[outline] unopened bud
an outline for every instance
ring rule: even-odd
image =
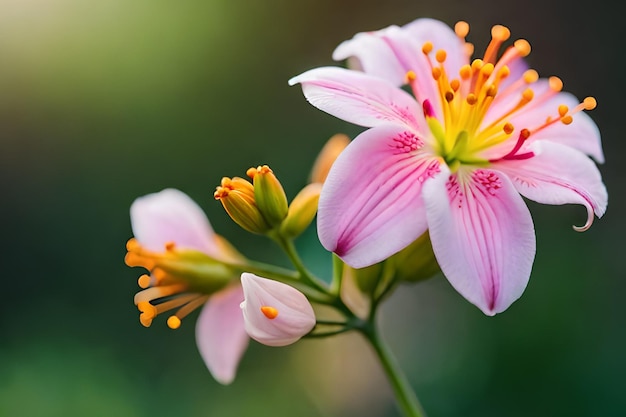
[[[288,209],[287,197],[281,184],[267,164],[256,168],[250,168],[247,173],[253,180],[254,197],[258,208],[270,226],[275,227],[280,225],[287,215]]]
[[[295,197],[289,206],[287,216],[281,225],[280,229],[280,233],[287,238],[293,238],[299,236],[312,222],[317,212],[318,202],[322,186],[322,183],[312,183],[303,188]]]
[[[254,187],[249,181],[239,177],[230,178],[224,177],[221,182],[221,185],[217,187],[214,195],[215,199],[220,200],[225,210],[234,221],[244,229],[253,233],[264,234],[272,228],[261,213],[256,203]]]
[[[298,290],[286,284],[264,278],[248,273],[242,273],[241,279],[244,295],[244,300],[241,304],[244,318],[245,328],[248,335],[259,342],[269,346],[284,346],[294,343],[313,329],[316,323],[315,313],[307,298]]]
[[[332,165],[342,151],[347,147],[350,142],[350,138],[344,134],[335,134],[328,140],[320,152],[314,163],[311,173],[310,180],[311,183],[324,183]]]

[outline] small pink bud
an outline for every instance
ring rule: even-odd
[[[243,273],[241,279],[244,295],[244,300],[241,304],[247,333],[252,338],[263,344],[270,346],[283,346],[292,344],[311,331],[316,323],[315,314],[311,305],[305,296],[298,290],[288,285],[248,273]]]

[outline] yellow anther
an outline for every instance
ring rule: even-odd
[[[498,72],[498,78],[503,79],[509,76],[510,74],[510,69],[506,64],[505,66],[501,67]]]
[[[583,101],[584,109],[589,111],[595,109],[597,105],[597,102],[595,98],[593,97],[586,97]]]
[[[449,102],[450,102],[454,99],[454,95],[453,91],[447,91],[444,96],[446,101]]]
[[[487,88],[486,93],[486,95],[490,97],[495,97],[498,91],[496,86],[495,85],[491,85]]]
[[[564,116],[566,117],[561,118],[561,122],[566,125],[568,125],[572,123],[573,119],[571,115]]]
[[[148,317],[144,315],[146,313],[141,313],[139,319],[141,324],[145,327],[150,327],[152,323],[152,318],[148,318]]]
[[[436,80],[437,80],[441,77],[442,71],[440,68],[436,67],[432,69],[432,77]]]
[[[169,328],[173,329],[177,329],[179,328],[181,324],[181,321],[177,316],[173,315],[175,316],[170,316],[167,320],[167,324]]]
[[[569,109],[567,105],[561,104],[558,108],[558,112],[561,118],[562,117],[563,117],[568,113]]]
[[[145,289],[149,287],[151,282],[151,279],[149,275],[144,274],[138,278],[138,283],[139,287]]]
[[[514,127],[511,123],[507,122],[503,127],[503,132],[504,130],[505,134],[509,135],[514,131]]]
[[[483,60],[479,59],[474,59],[471,64],[471,69],[472,67],[473,72],[475,72],[479,70],[483,67],[484,64]]]
[[[460,82],[458,79],[454,79],[450,81],[450,85],[451,89],[455,92],[457,92],[460,87]]]
[[[522,99],[526,102],[528,102],[532,100],[534,96],[534,91],[530,88],[526,88],[522,93]]]
[[[471,94],[468,94],[466,100],[469,105],[473,105],[476,104],[477,100],[477,98],[473,93],[469,93]]]
[[[559,92],[561,91],[563,87],[563,83],[560,78],[559,78],[555,76],[551,76],[548,81],[550,89],[554,91],[555,92]]]
[[[493,39],[503,42],[510,38],[510,30],[506,27],[502,25],[494,25],[491,30],[491,35]]]
[[[537,71],[533,69],[528,69],[530,70],[525,71],[523,75],[523,80],[528,84],[534,83],[538,80],[539,76]]]
[[[444,50],[438,50],[436,53],[435,57],[437,61],[437,62],[441,63],[445,62],[447,55],[446,51]]]
[[[525,57],[529,55],[531,51],[531,47],[529,42],[527,40],[523,39],[519,39],[514,42],[514,46],[518,52],[521,57]]]
[[[417,77],[415,72],[411,70],[410,70],[406,73],[405,78],[407,83],[410,83],[416,80]]]
[[[470,65],[465,64],[465,65],[462,66],[459,72],[461,79],[466,80],[470,78],[472,74],[472,69]]]
[[[470,29],[470,27],[468,23],[464,21],[460,21],[455,24],[454,29],[455,32],[457,36],[461,38],[465,38],[468,34]]]
[[[275,319],[278,315],[279,311],[275,308],[270,306],[261,306],[260,309],[261,311],[265,316],[266,317],[271,320]]]
[[[257,168],[253,167],[250,167],[246,172],[246,176],[247,176],[251,179],[255,178],[253,177],[258,173]]]
[[[482,74],[487,77],[491,75],[494,69],[494,65],[490,63],[488,63],[481,67],[481,74]]]
[[[144,317],[148,319],[153,319],[157,314],[157,309],[150,303],[146,301],[141,301],[137,303],[137,307]]]
[[[432,42],[428,41],[424,43],[422,47],[422,51],[424,54],[428,54],[433,50],[433,46]]]

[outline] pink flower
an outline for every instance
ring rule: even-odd
[[[151,276],[143,275],[138,282],[144,289],[135,296],[135,302],[142,313],[140,319],[143,325],[149,326],[156,315],[178,307],[177,313],[168,319],[168,325],[173,328],[179,327],[182,318],[198,307],[204,305],[196,324],[196,339],[199,350],[210,372],[219,383],[228,384],[233,381],[239,362],[249,343],[239,305],[243,299],[243,292],[236,276],[231,277],[235,284],[222,281],[229,270],[220,267],[218,262],[210,263],[211,259],[226,260],[237,256],[213,230],[202,209],[183,192],[173,189],[167,189],[160,192],[144,196],[135,200],[131,207],[131,223],[135,238],[129,241],[126,262],[129,266],[143,266],[150,270]],[[192,276],[195,259],[202,263],[202,273],[206,273],[206,267],[212,268],[208,274],[215,273],[216,289],[208,294],[179,276],[184,272]]]
[[[575,230],[588,230],[595,216],[602,217],[607,207],[607,193],[598,170],[587,154],[603,162],[599,131],[593,121],[580,110],[596,107],[593,97],[579,103],[572,95],[562,92],[559,78],[539,79],[536,71],[528,69],[523,59],[531,50],[526,40],[517,40],[498,57],[500,47],[511,35],[503,25],[492,28],[492,39],[482,59],[470,60],[473,47],[464,40],[470,27],[462,21],[452,30],[440,21],[422,18],[402,27],[393,26],[377,32],[360,33],[337,47],[333,58],[346,59],[363,72],[333,67],[315,68],[290,80],[290,85],[300,83],[309,102],[320,109],[349,122],[370,128],[357,137],[334,163],[319,199],[318,231],[322,245],[356,268],[372,265],[403,249],[428,229],[437,260],[452,286],[489,316],[504,311],[520,296],[528,283],[535,252],[534,224],[522,197],[546,204],[583,204],[589,213],[585,225]],[[412,96],[399,87],[408,83]]]
[[[312,306],[304,295],[296,289],[286,284],[260,277],[250,273],[243,273],[241,277],[245,300],[241,305],[245,321],[245,327],[250,337],[268,346],[284,346],[294,343],[312,330],[316,323],[316,319]]]

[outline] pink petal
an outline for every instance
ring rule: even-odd
[[[578,150],[557,143],[547,142],[535,142],[533,146],[535,157],[524,160],[499,161],[492,166],[507,174],[518,192],[530,199],[545,204],[582,204],[588,209],[588,219],[585,225],[581,229],[586,230],[591,224],[595,213],[599,218],[603,215],[607,207],[608,195],[599,171],[593,161]]]
[[[447,57],[444,66],[451,79],[458,78],[460,69],[464,65],[469,63],[469,59],[464,50],[464,44],[458,37],[452,28],[443,22],[434,19],[426,18],[420,18],[402,27],[403,29],[412,38],[418,47],[419,54],[422,54],[421,49],[424,43],[430,41],[433,45],[433,52],[442,49],[446,51]]]
[[[241,279],[245,300],[241,305],[245,322],[245,327],[250,337],[268,346],[283,346],[292,344],[311,331],[316,323],[315,314],[311,305],[305,296],[298,290],[286,284],[264,278],[248,273],[243,273]],[[268,317],[262,312],[262,308],[273,308],[277,314],[275,317]]]
[[[131,206],[130,211],[131,222],[133,233],[137,240],[148,249],[156,251],[162,251],[166,243],[172,242],[181,247],[200,250],[210,255],[218,254],[218,249],[214,241],[214,232],[206,216],[200,207],[187,195],[177,189],[166,189],[160,192],[147,195],[136,199]]]
[[[528,282],[535,253],[535,236],[531,216],[523,200],[506,176],[498,171],[486,169],[471,170],[463,168],[451,177],[446,167],[435,179],[425,184],[423,194],[427,215],[430,236],[436,257],[445,276],[458,292],[488,315],[493,315],[507,309],[523,292]]]
[[[389,257],[417,239],[427,228],[421,196],[422,184],[439,171],[439,162],[422,148],[423,142],[415,133],[400,126],[387,125],[371,129],[356,137],[334,163],[320,195],[318,214],[318,232],[321,243],[327,250],[337,253],[346,263],[355,268],[369,266]]]
[[[417,85],[416,92],[418,101],[422,102],[427,99],[440,110],[440,97],[435,83],[431,74],[431,68],[428,60],[422,52],[422,48],[425,42],[429,41],[433,43],[435,51],[442,49],[446,50],[447,56],[444,66],[451,78],[457,78],[462,65],[468,63],[468,59],[463,50],[463,44],[450,27],[438,20],[423,18],[414,21],[402,27],[392,26],[378,31],[358,33],[353,39],[344,42],[337,47],[333,54],[333,59],[338,60],[349,58],[349,62],[357,62],[356,68],[369,74],[386,79],[397,86],[406,84],[406,75],[408,71],[413,71],[417,76],[416,81]]]
[[[309,102],[316,107],[332,115],[352,123],[368,127],[394,122],[416,129],[418,125],[425,126],[423,119],[423,112],[411,95],[393,85],[387,81],[358,72],[335,67],[321,67],[306,72],[289,80],[290,85],[301,83],[304,94]]]
[[[406,37],[398,26],[392,26],[375,32],[367,32],[357,33],[352,39],[342,42],[333,53],[333,59],[338,61],[351,58],[350,67],[356,69],[361,70],[369,74],[386,79],[397,86],[405,84],[407,68],[412,66],[409,62],[414,62],[417,51],[408,44]],[[408,47],[402,48],[392,48],[389,39],[402,38],[402,42],[406,42]]]
[[[202,309],[196,324],[196,340],[199,351],[213,377],[220,383],[226,385],[231,383],[234,379],[239,362],[249,343],[249,339],[245,329],[244,320],[239,306],[244,298],[242,287],[237,285],[228,287],[212,296]]]

